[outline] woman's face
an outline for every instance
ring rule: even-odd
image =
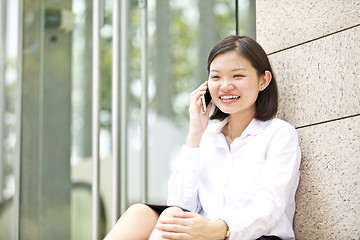
[[[235,51],[232,51],[216,56],[210,65],[209,73],[208,86],[214,104],[223,112],[229,114],[250,114],[254,116],[256,111],[255,102],[262,87],[262,82],[256,71],[248,60]]]

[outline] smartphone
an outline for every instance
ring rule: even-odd
[[[201,95],[202,107],[203,112],[205,112],[206,111],[209,104],[211,100],[211,96],[209,90],[209,88],[207,88],[206,92],[202,97]]]

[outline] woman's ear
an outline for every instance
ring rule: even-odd
[[[272,78],[272,75],[270,71],[266,70],[264,74],[260,77],[260,82],[259,91],[263,91],[270,83]]]

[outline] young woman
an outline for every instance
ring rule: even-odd
[[[282,120],[274,118],[278,105],[278,97],[276,81],[266,54],[259,44],[250,38],[242,36],[228,36],[215,45],[208,58],[209,79],[190,94],[190,124],[186,143],[182,148],[181,157],[176,170],[172,175],[169,182],[168,206],[158,206],[142,204],[133,205],[128,209],[105,239],[135,240],[139,239],[186,239],[207,240],[232,239],[236,240],[259,239],[295,239],[292,227],[295,208],[295,194],[299,179],[300,152],[296,130],[289,124]],[[201,98],[208,88],[213,101],[203,113]],[[215,105],[213,114],[209,117],[212,103]],[[217,123],[209,124],[209,119],[218,119]]]

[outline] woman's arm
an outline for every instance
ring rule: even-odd
[[[200,152],[199,145],[204,132],[208,125],[211,106],[210,104],[206,112],[201,112],[201,102],[199,98],[206,93],[207,86],[207,82],[205,82],[190,94],[190,105],[189,109],[190,119],[189,130],[186,141],[186,145],[183,146],[181,152],[181,156],[176,165],[176,169],[170,178],[168,188],[168,205],[175,205],[196,212],[200,210],[200,208],[197,194],[199,169]]]
[[[168,185],[168,199],[167,204],[170,206],[178,206],[193,212],[197,212],[201,209],[199,202],[197,191],[198,191],[198,171],[199,173],[198,161],[197,161],[200,155],[199,148],[190,148],[184,145],[181,151],[181,156],[178,162],[175,170],[172,174],[169,180]]]
[[[293,202],[295,193],[298,185],[299,175],[299,170],[301,155],[296,131],[291,125],[287,124],[277,129],[273,136],[269,141],[268,149],[265,163],[257,181],[255,197],[252,200],[251,204],[246,207],[240,207],[234,211],[226,211],[222,217],[229,225],[231,232],[231,239],[253,239],[273,231],[285,214],[293,215],[293,213],[286,212],[289,202]],[[287,227],[292,227],[292,219],[288,219]]]

